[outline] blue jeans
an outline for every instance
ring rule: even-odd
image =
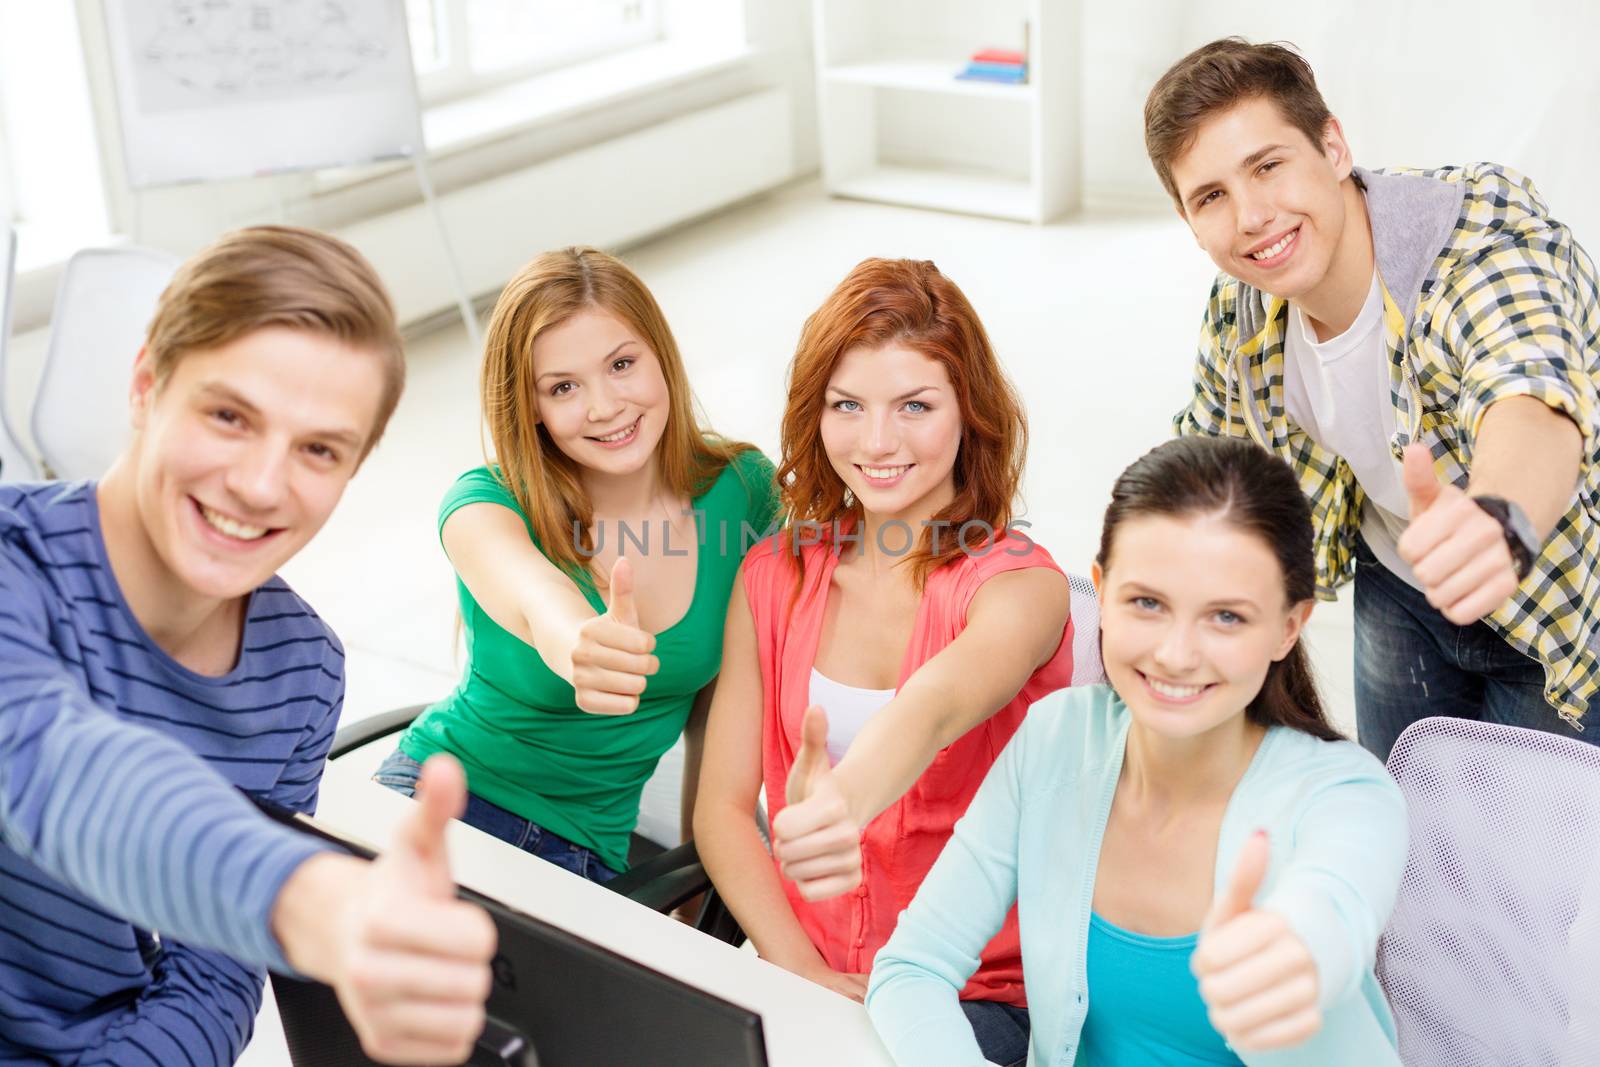
[[[1030,1022],[1027,1009],[998,1002],[969,1000],[959,1002],[986,1060],[1004,1067],[1020,1067],[1027,1061],[1030,1035]]]
[[[1483,621],[1460,627],[1448,621],[1422,594],[1379,562],[1364,541],[1358,541],[1354,602],[1355,624],[1355,691],[1359,741],[1367,749],[1385,761],[1397,737],[1411,723],[1427,716],[1444,715],[1542,730],[1595,743],[1600,741],[1600,729],[1575,730],[1543,697],[1544,671],[1541,664],[1516,650]]]
[[[594,882],[603,884],[617,877],[619,873],[604,864],[595,853],[469,792],[463,822],[523,850]],[[374,775],[373,780],[408,797],[414,797],[422,765],[398,749],[387,758]]]

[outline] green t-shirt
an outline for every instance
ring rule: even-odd
[[[656,637],[660,670],[649,678],[636,712],[623,716],[589,714],[576,707],[573,687],[548,668],[536,650],[492,621],[457,578],[467,653],[465,677],[448,697],[424,711],[401,739],[400,748],[414,760],[447,751],[463,763],[472,793],[591,850],[613,869],[626,870],[630,834],[637,822],[641,792],[660,759],[681,734],[697,693],[716,676],[720,667],[724,623],[733,583],[746,549],[767,532],[778,509],[773,465],[753,448],[738,455],[693,503],[699,528],[697,574],[690,607],[682,619]],[[439,528],[459,507],[478,502],[496,503],[523,515],[512,495],[486,466],[462,474],[446,495],[439,510]],[[576,583],[597,613],[607,609],[586,573]],[[651,523],[647,551],[661,551],[662,524]],[[630,539],[627,552],[639,551]]]

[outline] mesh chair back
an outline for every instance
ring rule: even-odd
[[[1106,681],[1100,652],[1099,613],[1098,597],[1092,582],[1088,577],[1068,573],[1070,592],[1070,609],[1074,627],[1073,656],[1073,676],[1071,682],[1073,686],[1102,684]]]
[[[15,255],[16,245],[14,232],[10,224],[0,224],[0,483],[32,480],[38,476],[32,461],[12,430],[8,413],[6,352],[10,336],[13,283],[15,276]]]
[[[128,390],[131,371],[160,294],[175,272],[180,260],[164,252],[140,248],[86,249],[73,255],[64,269],[53,311],[47,357],[31,417],[32,434],[49,473],[65,479],[98,478],[120,452],[129,434]]]
[[[1380,943],[1376,971],[1396,1015],[1402,1060],[1410,1067],[1573,1067],[1600,1062],[1600,748],[1548,733],[1452,718],[1427,718],[1406,729],[1397,742],[1387,765],[1407,798],[1410,827],[1409,855],[1396,909]]]

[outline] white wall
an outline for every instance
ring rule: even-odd
[[[813,171],[817,164],[809,5],[805,0],[673,0],[696,20],[719,17],[707,8],[725,9],[729,22],[743,16],[752,59],[602,108],[592,108],[532,127],[511,130],[499,139],[433,154],[431,172],[441,195],[667,122],[680,115],[771,87],[788,89],[795,175]],[[419,201],[417,183],[409,167],[388,165],[351,170],[348,183],[335,184],[325,175],[304,174],[173,187],[130,193],[124,180],[111,67],[100,0],[75,0],[114,228],[146,244],[186,255],[230,228],[261,222],[288,222],[335,230]],[[53,278],[21,278],[16,314],[18,330],[36,329],[47,319]],[[694,167],[692,151],[665,154],[660,167]],[[432,248],[437,241],[425,217],[418,245]],[[519,263],[540,248],[518,248]]]
[[[1492,159],[1532,176],[1557,217],[1568,223],[1593,252],[1600,252],[1600,202],[1594,176],[1600,169],[1600,4],[1579,0],[1527,3],[1486,0],[1350,0],[1339,3],[1285,3],[1280,0],[1118,0],[1088,4],[1085,14],[1085,183],[1090,202],[1160,204],[1166,201],[1142,147],[1142,108],[1146,93],[1163,71],[1187,51],[1217,37],[1238,34],[1253,40],[1285,40],[1296,44],[1312,64],[1329,107],[1341,119],[1360,164],[1430,166]]]

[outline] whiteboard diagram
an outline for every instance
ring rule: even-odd
[[[306,96],[381,83],[382,69],[395,37],[386,21],[395,13],[359,0],[279,0],[273,4],[254,0],[172,0],[153,10],[130,9],[130,31],[135,47],[137,91],[142,109],[151,112],[198,106],[228,100],[261,100]],[[155,25],[141,25],[139,15],[153,15]]]
[[[402,0],[104,0],[130,181],[136,187],[360,163],[413,154],[421,146],[418,108]]]

